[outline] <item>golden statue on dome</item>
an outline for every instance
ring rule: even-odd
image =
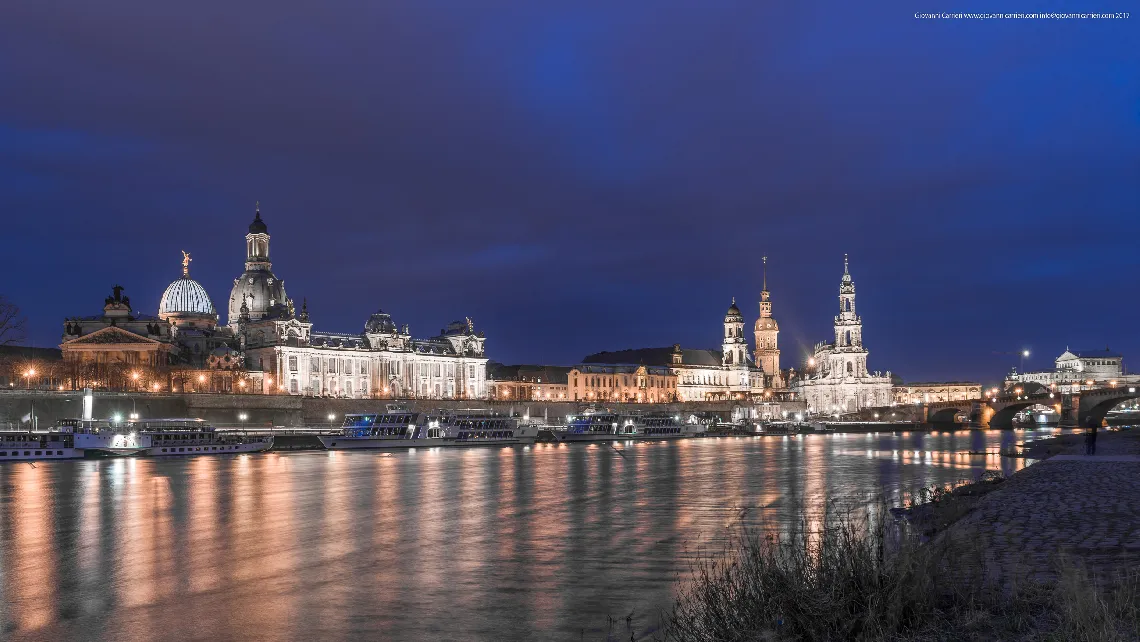
[[[183,256],[182,264],[183,272],[183,277],[188,279],[189,273],[189,265],[192,260],[191,255],[187,252],[183,250],[182,252]]]

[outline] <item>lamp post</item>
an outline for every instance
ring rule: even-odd
[[[1030,356],[1029,350],[1022,350],[1020,354],[1021,358],[1019,368],[1020,373],[1024,374],[1024,359]]]

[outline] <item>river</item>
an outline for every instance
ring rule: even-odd
[[[690,439],[672,442],[421,450],[401,452],[300,452],[234,456],[9,463],[0,466],[0,633],[6,639],[163,640],[487,640],[606,639],[607,614],[622,621],[631,613],[638,634],[653,630],[697,548],[717,549],[728,528],[740,522],[776,529],[817,513],[829,498],[864,498],[882,492],[897,501],[919,487],[977,477],[983,470],[1015,471],[1026,461],[997,456],[998,447],[1050,435],[1055,431],[960,431]]]

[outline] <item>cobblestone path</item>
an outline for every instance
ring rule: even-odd
[[[1063,555],[1083,565],[1095,574],[1104,575],[1140,567],[1140,457],[1122,457],[1118,455],[1102,459],[1070,456],[1050,459],[1035,464],[1015,474],[999,489],[982,498],[973,512],[951,526],[946,535],[957,544],[975,544],[985,563],[988,575],[1008,581],[1014,578],[1048,579],[1053,577],[1057,555]]]

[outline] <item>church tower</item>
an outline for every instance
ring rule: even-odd
[[[767,257],[762,257],[763,265],[763,287],[759,304],[760,316],[757,320],[754,327],[755,349],[755,363],[762,368],[767,377],[779,377],[780,373],[778,341],[779,327],[777,322],[772,316],[772,306],[766,284],[766,263]]]
[[[270,237],[267,226],[261,218],[259,204],[255,208],[255,218],[248,227],[248,232],[245,238],[247,251],[244,271],[240,277],[234,280],[228,307],[228,324],[235,327],[243,315],[242,307],[246,305],[247,311],[243,314],[250,320],[256,321],[268,316],[273,317],[292,316],[288,309],[289,304],[282,281],[274,275],[269,257],[269,245]]]
[[[747,364],[746,354],[747,350],[747,343],[743,333],[744,320],[734,298],[724,320],[724,336],[722,348],[722,364],[726,366],[742,366]]]
[[[839,298],[840,314],[835,317],[835,348],[829,370],[831,375],[839,378],[868,376],[866,366],[867,352],[863,347],[861,334],[862,328],[861,318],[856,314],[855,299],[855,285],[849,272],[847,254],[844,256],[844,273],[841,281]]]

